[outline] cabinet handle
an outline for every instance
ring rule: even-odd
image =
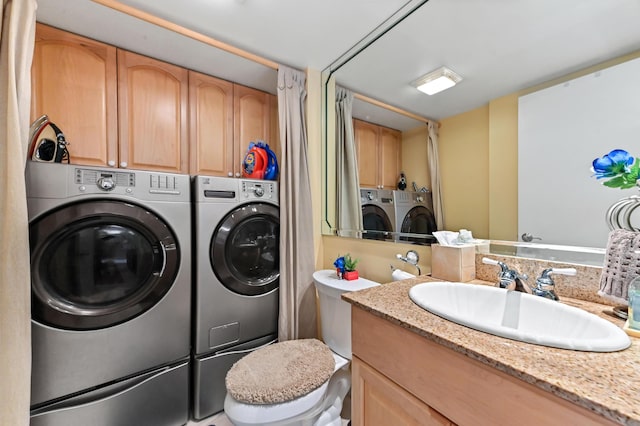
[[[107,166],[114,167],[115,167],[116,163],[114,160],[109,160],[107,164],[109,165]]]
[[[232,172],[228,172],[228,177],[233,177],[233,173]]]
[[[240,172],[236,172],[235,175],[235,177],[240,177],[241,176]]]
[[[120,167],[122,168],[126,168],[128,164],[126,163],[128,162],[124,162],[124,161],[120,163]]]

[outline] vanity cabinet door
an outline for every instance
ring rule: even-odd
[[[36,29],[34,53],[31,72],[32,85],[31,100],[31,122],[45,113],[62,130],[69,144],[70,159],[73,164],[100,166],[107,166],[110,161],[117,164],[117,81],[116,48],[93,40],[37,23]]]
[[[386,426],[390,425],[441,426],[454,426],[455,424],[434,409],[430,407],[359,359],[354,356],[352,360],[352,421],[354,426]]]
[[[119,167],[181,173],[188,173],[187,111],[188,103],[188,73],[187,69],[124,50],[118,50],[118,91],[120,139],[120,160]]]

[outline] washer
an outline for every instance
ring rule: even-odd
[[[196,419],[201,419],[222,410],[226,391],[224,380],[227,372],[233,363],[251,351],[277,340],[279,304],[279,209],[277,182],[272,181],[240,179],[221,177],[195,176],[193,184],[195,261],[194,338],[193,350],[194,366],[193,412]]]
[[[418,192],[394,190],[393,195],[395,210],[396,224],[396,228],[399,233],[426,234],[424,237],[420,236],[400,236],[399,241],[406,241],[431,244],[437,242],[433,234],[437,229],[433,208],[432,200],[430,192]]]
[[[363,234],[363,238],[367,239],[384,240],[394,240],[393,233],[396,232],[396,214],[394,209],[393,190],[362,188],[360,190],[362,209],[363,229],[369,231],[376,231]]]
[[[26,173],[30,236],[32,290],[32,367],[31,426],[102,424],[171,425],[187,423],[188,418],[188,392],[190,339],[191,267],[190,178],[185,175],[90,167],[51,163],[28,162]]]

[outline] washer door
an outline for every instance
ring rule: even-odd
[[[405,216],[402,223],[400,232],[404,233],[425,234],[432,235],[433,231],[437,231],[437,227],[434,215],[429,209],[423,206],[415,206]],[[434,242],[436,241],[435,237],[425,239],[423,238],[403,236],[399,239],[403,241],[426,242]]]
[[[176,239],[169,227],[156,214],[137,205],[111,200],[95,200],[65,206],[33,221],[30,226],[32,289],[32,316],[34,320],[58,328],[80,330],[98,329],[116,325],[143,313],[157,303],[173,285],[179,266],[179,250]]]
[[[389,217],[381,207],[371,204],[366,204],[362,206],[363,229],[369,231],[378,231],[380,232],[363,233],[363,239],[387,240],[391,237],[384,232],[392,232],[393,228]]]
[[[238,207],[225,216],[218,225],[213,235],[210,250],[210,261],[214,272],[222,284],[230,290],[241,295],[253,296],[265,294],[279,287],[279,211],[277,206],[265,203],[250,203]]]

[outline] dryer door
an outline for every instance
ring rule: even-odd
[[[277,206],[265,203],[250,203],[238,207],[224,217],[217,227],[212,238],[210,250],[210,261],[214,272],[222,284],[230,290],[241,295],[253,296],[267,293],[277,288],[279,284],[279,211]]]
[[[171,230],[156,214],[137,205],[115,200],[94,200],[65,206],[34,220],[30,225],[31,269],[32,279],[32,316],[35,321],[58,328],[77,330],[98,329],[118,324],[143,313],[161,299],[173,284],[178,270],[179,260],[179,247]]]
[[[372,232],[364,233],[363,238],[368,239],[387,240],[393,237],[386,233],[394,231],[389,217],[381,207],[373,204],[364,204],[362,207],[363,229],[369,231],[376,231]]]
[[[400,232],[404,233],[425,234],[431,235],[431,237],[425,238],[403,236],[399,237],[401,241],[427,242],[429,243],[436,242],[436,238],[432,236],[433,231],[437,231],[437,227],[434,215],[429,209],[423,206],[417,206],[408,211],[403,220],[401,227]]]

